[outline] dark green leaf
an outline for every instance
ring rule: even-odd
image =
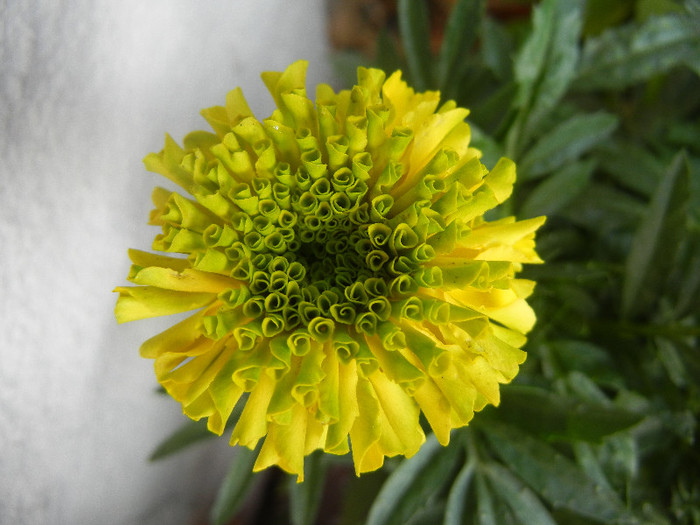
[[[529,180],[543,175],[554,170],[579,157],[595,145],[607,139],[617,127],[617,120],[615,116],[602,112],[592,114],[576,115],[558,125],[546,134],[524,155],[520,164],[520,180]]]
[[[541,525],[556,525],[555,521],[542,503],[533,492],[507,469],[499,464],[493,463],[481,466],[490,483],[503,500],[510,508],[515,516],[522,525],[536,524]]]
[[[656,16],[663,15],[675,12],[682,12],[683,8],[680,4],[673,0],[636,0],[635,18],[640,21],[644,21],[651,17]]]
[[[383,485],[370,510],[366,525],[404,524],[412,514],[425,504],[429,497],[438,491],[444,483],[455,463],[460,448],[453,444],[447,447],[442,447],[438,442],[435,436],[431,434],[416,455],[409,459],[404,460]]]
[[[689,168],[684,154],[678,154],[667,170],[649,206],[648,212],[637,229],[627,261],[622,293],[622,315],[626,318],[632,317],[644,307],[657,299],[656,293],[663,283],[662,278],[672,263],[685,229],[687,214]]]
[[[444,525],[460,525],[468,491],[475,473],[475,464],[469,461],[460,471],[450,489],[445,510]]]
[[[687,17],[676,15],[650,17],[642,26],[629,25],[608,30],[599,37],[588,39],[585,44],[575,85],[577,90],[614,89],[624,88],[670,70],[672,67],[697,60],[700,53],[700,31]]]
[[[555,0],[544,0],[535,8],[533,18],[533,29],[517,57],[514,65],[515,77],[520,88],[514,102],[520,112],[508,136],[508,150],[510,155],[515,156],[528,144],[533,133],[542,121],[556,105],[564,94],[574,76],[579,51],[578,44],[582,18],[582,0],[559,2]]]
[[[644,147],[629,141],[610,141],[600,144],[595,151],[595,157],[599,161],[601,169],[610,175],[618,183],[634,192],[650,197],[654,192],[660,179],[660,175],[663,171],[664,165],[657,156],[652,153],[648,147]],[[630,162],[631,157],[635,162]]]
[[[595,232],[601,237],[605,237],[613,232],[621,230],[626,231],[635,226],[644,215],[645,208],[642,202],[628,193],[619,190],[608,184],[592,182],[575,201],[562,212],[563,215],[576,224],[585,229]]]
[[[428,506],[418,511],[407,521],[405,525],[434,525],[439,523],[445,512],[444,503],[438,501],[434,501]]]
[[[587,443],[580,442],[573,444],[573,450],[578,464],[590,479],[607,490],[611,491],[613,490],[594,451],[593,446]]]
[[[498,525],[498,520],[494,508],[493,499],[489,487],[484,478],[483,472],[479,469],[476,473],[475,480],[477,507],[478,525]]]
[[[443,93],[447,92],[451,78],[461,55],[465,55],[469,48],[475,40],[477,35],[477,30],[480,24],[484,6],[484,0],[458,0],[451,13],[447,23],[437,64],[438,87]]]
[[[326,480],[326,459],[321,452],[318,451],[308,456],[305,462],[305,468],[304,483],[296,483],[296,476],[289,476],[290,511],[291,521],[294,525],[312,525],[316,520]]]
[[[149,458],[152,462],[169,456],[191,445],[206,439],[215,437],[217,436],[208,430],[206,420],[195,421],[189,420],[158,445]]]
[[[486,167],[490,169],[494,167],[498,161],[504,154],[503,148],[491,137],[476,126],[472,124],[471,126],[471,145],[474,147],[479,149],[482,153],[481,161]]]
[[[635,0],[588,0],[586,4],[584,28],[584,33],[588,35],[601,33],[604,29],[618,24],[626,19],[633,11]]]
[[[557,394],[535,387],[515,385],[503,386],[501,392],[501,402],[498,408],[485,411],[480,419],[475,424],[480,425],[480,421],[501,420],[516,425],[538,436],[549,439],[584,440],[598,443],[606,436],[626,429],[640,421],[643,416],[608,404],[587,402]]]
[[[483,22],[481,45],[481,53],[483,62],[495,75],[501,79],[510,79],[513,74],[512,69],[513,65],[512,54],[512,39],[509,34],[502,25],[488,17],[484,17]]]
[[[382,29],[379,33],[377,40],[375,63],[377,67],[389,73],[403,68],[404,64],[402,60],[394,36],[386,29]],[[353,85],[355,81],[353,78],[349,85]]]
[[[423,91],[431,85],[431,62],[429,16],[425,0],[399,0],[397,5],[399,28],[413,85],[416,90]]]
[[[515,76],[519,86],[518,96],[516,100],[517,107],[526,108],[531,105],[537,85],[545,70],[550,45],[555,31],[556,19],[556,0],[546,0],[534,9],[533,20],[533,28],[528,38],[520,50],[515,60],[514,68]]]
[[[532,100],[525,127],[526,138],[531,136],[545,117],[549,114],[566,92],[575,75],[579,54],[579,39],[582,22],[582,0],[569,0],[565,2],[560,1],[556,3],[555,25],[542,77],[539,82],[536,94]]]
[[[572,201],[584,188],[589,182],[595,166],[595,162],[591,160],[570,163],[559,170],[539,184],[530,194],[521,209],[520,216],[526,218],[544,215],[553,215]]]
[[[657,356],[660,362],[664,367],[671,380],[676,386],[682,388],[687,384],[685,366],[676,347],[673,342],[667,339],[658,337],[655,341],[657,352]]]
[[[615,493],[592,481],[570,460],[542,441],[534,438],[512,426],[501,423],[489,422],[486,434],[496,454],[523,480],[543,498],[556,508],[563,508],[584,516],[606,523],[635,521]]]
[[[262,444],[262,440],[254,451],[244,447],[236,447],[233,459],[230,465],[229,470],[218,492],[211,510],[211,522],[215,525],[223,525],[229,522],[235,515],[244,499],[250,490],[254,478],[253,467]]]

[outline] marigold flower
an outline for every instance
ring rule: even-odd
[[[276,465],[303,480],[304,457],[318,448],[333,454],[352,453],[357,475],[380,468],[385,457],[414,455],[426,438],[418,421],[421,410],[441,444],[448,444],[451,429],[467,425],[476,410],[499,402],[499,384],[512,381],[526,355],[521,349],[536,318],[526,301],[535,283],[514,277],[524,263],[541,262],[534,250],[534,233],[545,217],[516,222],[513,217],[487,222],[482,215],[510,197],[515,177],[515,163],[502,158],[490,172],[479,162],[480,151],[469,147],[470,127],[463,121],[469,112],[450,101],[439,106],[439,92],[415,93],[396,72],[387,78],[382,70],[359,68],[356,87],[336,93],[327,84],[317,87],[315,106],[305,93],[306,62],[298,61],[285,70],[261,75],[278,108],[262,123],[254,118],[239,88],[228,93],[225,104],[201,112],[216,133],[197,131],[185,137],[183,149],[167,136],[163,151],[145,157],[146,168],[170,178],[194,198],[156,187],[150,224],[163,226],[152,247],[156,251],[188,255],[186,259],[131,250],[132,267],[128,279],[138,286],[117,288],[116,318],[121,322],[199,309],[196,313],[142,344],[141,356],[154,359],[156,378],[192,419],[208,418],[208,429],[220,435],[236,403],[246,403],[230,441],[251,448],[264,439],[254,470]]]

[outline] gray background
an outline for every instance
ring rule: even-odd
[[[273,105],[258,75],[262,70],[280,70],[298,58],[310,59],[308,87],[329,79],[323,0],[188,1],[180,0],[105,0],[41,1],[0,0],[0,348],[0,524],[189,524],[205,516],[212,493],[224,473],[231,451],[224,439],[153,465],[146,459],[156,444],[183,421],[178,404],[156,395],[152,363],[137,356],[139,343],[173,321],[144,321],[118,326],[113,318],[114,286],[126,284],[128,246],[148,250],[157,229],[146,225],[151,189],[166,179],[144,171],[141,160],[148,152],[161,150],[166,130],[178,141],[190,130],[208,128],[198,110],[224,102],[227,91],[241,85],[257,117],[266,117]]]

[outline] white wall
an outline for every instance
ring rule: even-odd
[[[207,127],[198,110],[224,101],[227,91],[240,84],[258,118],[272,112],[272,103],[258,75],[263,70],[279,70],[298,58],[310,59],[309,88],[330,75],[326,54],[324,1],[320,0],[144,0],[0,0],[0,524],[200,524],[232,451],[223,440],[154,465],[146,461],[154,446],[183,420],[178,404],[155,395],[152,363],[137,356],[140,342],[171,322],[147,321],[118,326],[113,318],[114,286],[124,284],[128,266],[127,247],[148,249],[156,230],[146,225],[152,187],[166,181],[142,169],[143,155],[161,149],[166,130],[179,140],[188,131]]]

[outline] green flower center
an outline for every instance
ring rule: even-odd
[[[414,230],[401,222],[394,228],[386,217],[392,208],[394,200],[386,194],[369,199],[366,177],[358,178],[348,167],[340,167],[331,176],[327,171],[314,175],[301,166],[293,177],[277,176],[278,183],[257,177],[249,183],[238,183],[231,191],[232,199],[242,211],[235,214],[227,227],[233,230],[232,241],[224,250],[227,258],[235,265],[230,275],[246,283],[245,287],[225,292],[220,297],[228,304],[204,323],[208,336],[219,337],[240,324],[236,311],[247,317],[259,320],[260,335],[267,337],[304,327],[318,337],[325,331],[332,331],[335,323],[354,326],[357,331],[374,335],[381,323],[388,320],[393,306],[389,296],[395,301],[418,288],[414,277],[422,261],[432,258],[434,252]],[[204,234],[205,243],[211,238],[211,245],[221,247],[221,227],[217,225]]]

